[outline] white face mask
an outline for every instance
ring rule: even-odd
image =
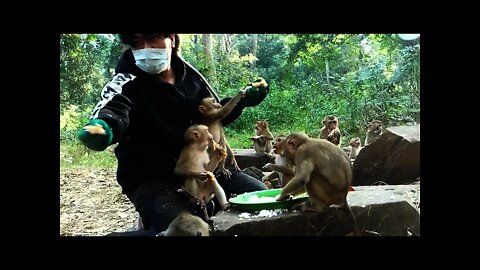
[[[170,62],[168,58],[168,54],[167,49],[155,48],[144,48],[146,49],[132,50],[133,55],[136,61],[136,65],[145,72],[149,74],[158,74],[166,70],[169,66]]]

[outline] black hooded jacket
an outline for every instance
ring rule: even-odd
[[[170,185],[179,185],[179,181],[174,176],[175,163],[184,144],[184,134],[187,128],[193,124],[198,123],[201,115],[198,109],[199,102],[205,97],[212,95],[200,74],[182,59],[172,53],[171,65],[175,72],[176,81],[174,85],[157,80],[156,76],[148,75],[136,66],[132,52],[129,48],[124,53],[118,63],[115,76],[102,90],[102,99],[97,105],[91,117],[101,119],[108,123],[113,133],[113,143],[119,143],[115,150],[115,154],[118,160],[117,179],[125,194],[129,195],[141,184],[151,180],[160,181]],[[244,107],[239,103],[226,120],[225,125],[240,115]]]

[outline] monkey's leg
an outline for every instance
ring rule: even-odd
[[[302,212],[312,212],[325,213],[328,208],[328,206],[323,202],[318,202],[318,200],[316,204],[312,203],[314,202],[307,201],[302,203],[294,205],[292,208],[292,210],[298,210]]]
[[[262,151],[262,149],[260,145],[259,140],[254,140],[254,149],[256,153],[256,154],[260,154],[264,153]]]
[[[219,202],[222,209],[224,210],[230,206],[230,205],[227,200],[227,198],[225,192],[218,182],[217,183],[216,179],[212,179],[214,180],[207,180],[210,187],[207,189],[209,189],[213,190],[216,197]]]
[[[202,206],[202,209],[206,220],[209,221],[211,220],[209,216],[207,211],[206,206]]]

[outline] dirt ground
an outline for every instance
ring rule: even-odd
[[[60,236],[102,236],[112,232],[126,231],[135,227],[137,214],[133,205],[124,194],[121,193],[121,188],[117,183],[115,177],[115,169],[107,170],[97,169],[93,170],[81,169],[73,169],[75,170],[62,171],[60,175]]]

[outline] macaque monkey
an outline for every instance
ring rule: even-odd
[[[269,129],[269,126],[267,121],[265,120],[261,120],[256,122],[255,128],[256,132],[256,136],[255,136],[251,138],[253,141],[254,145],[254,149],[257,154],[262,154],[271,155],[272,146],[273,136]]]
[[[199,217],[191,214],[185,211],[181,211],[178,215],[168,226],[167,230],[161,232],[156,236],[209,236],[209,225]]]
[[[225,156],[225,150],[218,146],[213,152],[211,160],[207,152],[208,145],[214,139],[207,126],[203,125],[193,125],[186,130],[185,137],[186,144],[180,154],[174,170],[175,174],[179,176],[183,179],[182,191],[186,192],[196,202],[201,205],[207,220],[209,219],[206,209],[206,205],[215,195],[220,203],[222,209],[226,209],[229,205],[224,191],[217,181],[212,172],[217,167],[219,163]]]
[[[339,123],[337,117],[333,115],[329,115],[324,118],[323,122],[323,126],[320,130],[319,140],[320,139],[325,139],[340,147],[341,143],[341,133],[339,127]]]
[[[309,138],[307,134],[301,132],[291,134],[284,140],[284,149],[283,154],[291,163],[295,165],[295,175],[283,189],[277,201],[287,200],[291,195],[296,193],[301,189],[305,188],[309,196],[309,201],[300,204],[295,207],[303,211],[326,212],[331,206],[344,207],[353,221],[355,233],[359,235],[357,229],[355,218],[347,202],[347,196],[352,180],[352,169],[349,158],[342,149],[323,139],[317,139]]]
[[[284,144],[283,142],[286,138],[286,136],[280,135],[275,139],[273,147],[273,153],[276,154],[275,160],[275,164],[269,163],[265,164],[261,169],[268,169],[274,172],[263,178],[262,181],[269,181],[277,177],[279,181],[280,187],[284,187],[293,177],[295,173],[294,171],[294,167],[283,154],[284,148]]]
[[[202,99],[198,108],[202,114],[202,118],[201,120],[203,124],[208,126],[210,132],[213,136],[213,141],[225,149],[226,149],[228,157],[230,157],[230,163],[236,171],[241,171],[237,163],[232,150],[226,139],[222,122],[222,119],[229,115],[237,104],[245,94],[245,90],[240,90],[236,96],[231,99],[223,106],[212,97],[209,97]],[[225,164],[226,158],[219,163],[218,170],[222,172],[225,177],[229,179],[231,175],[231,172],[225,168]],[[209,155],[213,154],[211,150],[214,148],[209,148]]]
[[[350,152],[349,156],[350,160],[355,160],[358,155],[361,149],[362,149],[361,142],[360,138],[356,137],[351,139],[349,144]]]
[[[379,138],[383,131],[382,122],[378,120],[372,120],[368,125],[368,129],[366,135],[365,143],[363,144],[367,145],[372,143]]]

